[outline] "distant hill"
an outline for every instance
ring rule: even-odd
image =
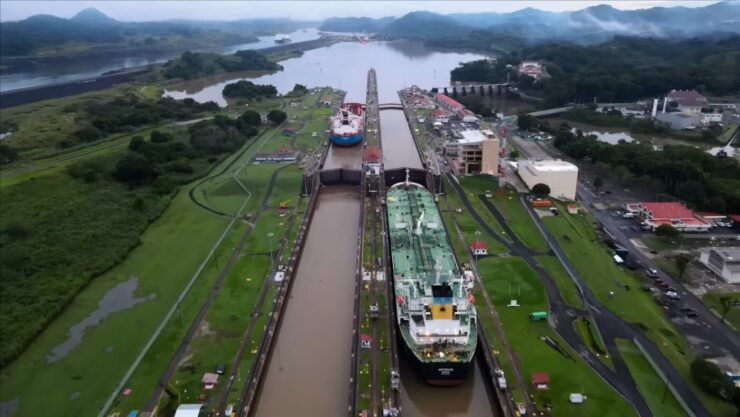
[[[714,3],[708,6],[695,8],[679,7],[656,7],[638,10],[620,10],[607,5],[599,5],[572,12],[550,12],[529,8],[509,13],[486,12],[482,13],[462,13],[443,15],[426,12],[413,12],[399,18],[370,19],[353,17],[328,19],[322,24],[321,29],[336,31],[368,31],[391,36],[410,37],[425,39],[460,36],[465,38],[471,30],[484,30],[493,34],[516,36],[534,43],[552,40],[566,40],[584,43],[593,43],[605,41],[616,35],[675,38],[684,38],[722,33],[740,33],[740,1]]]
[[[35,15],[20,21],[0,23],[0,57],[4,58],[33,55],[44,48],[59,48],[67,44],[75,43],[92,44],[116,44],[120,47],[132,48],[143,47],[153,48],[158,46],[173,47],[188,44],[182,39],[192,39],[192,47],[202,46],[206,43],[244,43],[258,40],[253,36],[245,36],[183,23],[171,22],[120,22],[93,8],[83,10],[73,17],[68,19],[47,15]],[[74,50],[84,49],[79,47]]]

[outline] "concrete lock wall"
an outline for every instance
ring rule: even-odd
[[[325,185],[344,184],[348,184],[353,185],[360,184],[361,180],[361,171],[352,169],[338,168],[340,169],[334,169],[322,170],[320,173],[321,184]]]

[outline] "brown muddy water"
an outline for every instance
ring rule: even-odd
[[[256,415],[260,417],[303,416],[343,416],[346,412],[351,360],[351,342],[358,228],[360,209],[359,188],[350,186],[323,187],[319,196],[303,252],[297,267],[295,280],[258,403]]]
[[[380,110],[380,130],[383,153],[383,157],[384,169],[388,170],[401,168],[424,169],[418,153],[411,133],[409,129],[409,125],[404,113],[402,110]]]
[[[483,372],[480,366],[480,362],[476,359],[467,380],[461,385],[453,387],[434,387],[425,383],[414,370],[405,356],[400,355],[401,375],[402,379],[401,400],[403,417],[451,417],[474,416],[492,416],[496,415],[491,403],[487,386],[483,378]]]
[[[324,170],[339,169],[350,169],[359,171],[362,163],[361,158],[362,152],[362,148],[361,144],[356,146],[348,147],[336,146],[332,144],[328,152],[324,166]]]

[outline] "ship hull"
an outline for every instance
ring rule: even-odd
[[[363,141],[363,135],[359,133],[354,135],[349,136],[345,136],[331,135],[330,139],[333,144],[340,146],[353,146]]]
[[[438,386],[454,386],[462,384],[466,379],[472,366],[472,361],[468,362],[457,361],[455,362],[430,362],[420,360],[411,350],[405,342],[401,340],[404,352],[415,370],[427,384]]]

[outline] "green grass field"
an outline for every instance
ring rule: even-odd
[[[536,256],[535,258],[554,279],[566,303],[571,306],[577,308],[583,308],[584,304],[577,287],[575,283],[560,262],[559,259],[554,256]]]
[[[629,369],[630,373],[633,377],[646,400],[650,409],[655,417],[683,417],[687,415],[674,396],[667,388],[665,384],[658,375],[645,357],[631,340],[621,339],[617,339],[617,345],[619,350]]]
[[[661,350],[693,388],[695,392],[716,416],[729,417],[733,413],[731,405],[723,402],[704,393],[691,380],[689,374],[689,363],[694,356],[688,343],[665,316],[661,308],[656,304],[648,293],[640,290],[642,278],[614,264],[607,249],[599,243],[592,218],[585,214],[571,215],[561,206],[560,216],[550,216],[543,218],[544,222],[588,285],[604,305],[627,321],[639,327]]]
[[[634,410],[626,401],[583,362],[575,351],[571,350],[568,346],[549,326],[548,321],[531,321],[528,315],[534,311],[548,311],[548,304],[544,289],[535,272],[520,258],[487,258],[479,261],[479,270],[486,289],[497,308],[508,338],[519,360],[524,377],[529,379],[534,372],[547,372],[552,380],[549,391],[537,391],[529,386],[537,404],[541,407],[546,403],[551,403],[554,416],[635,416]],[[581,392],[589,398],[584,404],[576,405],[568,402],[568,395],[574,392]],[[543,341],[542,337],[549,337],[557,342],[573,359],[566,357]],[[517,308],[505,307],[512,298],[516,298],[521,306]]]

